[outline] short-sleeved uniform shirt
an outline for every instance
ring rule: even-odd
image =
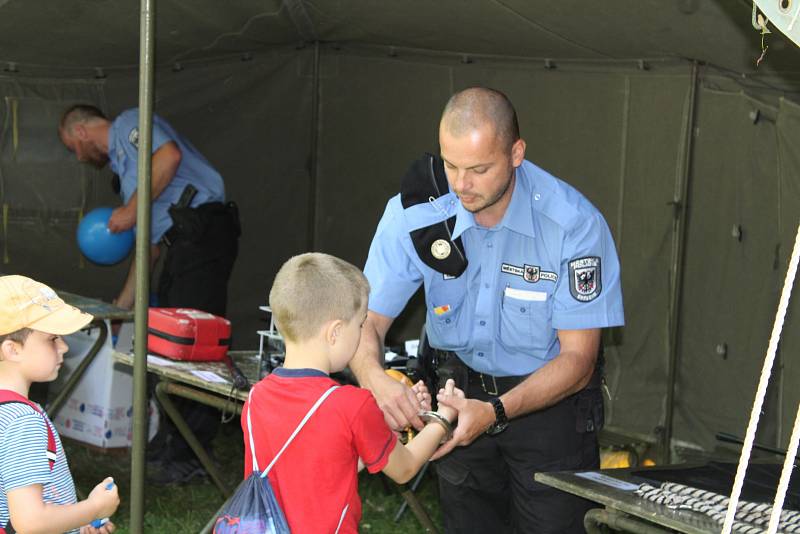
[[[190,183],[197,189],[197,193],[191,203],[192,208],[208,202],[223,202],[225,198],[224,184],[221,176],[187,139],[181,136],[162,118],[154,114],[153,120],[152,149],[153,153],[165,143],[172,141],[176,143],[181,152],[181,160],[175,175],[165,189],[152,203],[151,242],[156,244],[173,224],[168,212],[169,206],[178,201],[186,185]],[[112,170],[120,177],[122,199],[126,205],[137,188],[138,169],[137,165],[139,137],[138,126],[139,116],[138,109],[134,108],[121,113],[112,123],[109,134],[109,159]]]
[[[61,505],[73,504],[77,502],[74,484],[63,447],[54,425],[47,419],[53,431],[56,443],[56,460],[51,471],[48,458],[46,454],[48,438],[45,417],[26,404],[13,402],[0,404],[0,490],[0,526],[6,525],[9,520],[7,493],[12,490],[36,484],[42,484],[44,502]]]
[[[454,351],[474,370],[498,376],[517,376],[532,373],[559,354],[557,330],[584,329],[618,326],[624,323],[619,261],[610,231],[600,212],[578,191],[526,160],[517,170],[512,198],[502,221],[493,228],[480,227],[452,191],[428,203],[416,205],[404,210],[398,195],[390,199],[374,236],[364,271],[370,283],[369,309],[389,317],[396,317],[419,286],[424,283],[427,310],[426,327],[430,345],[440,349]],[[466,271],[456,278],[437,272],[422,262],[415,251],[409,232],[454,216],[456,220],[452,238],[462,237],[468,263]]]
[[[284,452],[268,475],[272,487],[293,533],[334,532],[340,524],[339,533],[357,533],[361,514],[361,503],[357,489],[357,465],[360,457],[370,473],[380,472],[385,466],[398,440],[385,422],[374,398],[368,390],[344,385],[332,393],[312,416]],[[247,430],[247,413],[251,411],[251,421],[259,469],[264,470],[317,399],[336,382],[319,370],[278,368],[254,387],[250,402],[245,404],[241,420],[245,438],[245,478],[251,474],[253,468]]]

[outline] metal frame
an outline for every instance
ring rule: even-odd
[[[84,374],[95,358],[106,341],[108,334],[108,328],[104,319],[95,319],[90,323],[92,328],[97,327],[100,331],[97,339],[89,351],[80,363],[72,373],[62,388],[53,400],[47,404],[46,411],[51,419],[54,419],[62,407],[82,378]]]
[[[166,380],[162,380],[156,385],[155,394],[161,407],[162,407],[181,435],[186,441],[225,498],[230,497],[233,492],[223,481],[219,470],[208,453],[191,430],[180,412],[171,400],[170,395],[184,398],[225,411],[228,410],[233,411],[239,416],[242,411],[242,404],[235,400],[225,399],[218,396],[192,387],[179,384]]]
[[[605,534],[605,532],[600,525],[605,525],[618,531],[636,534],[670,534],[675,532],[670,529],[665,529],[651,525],[615,510],[606,508],[607,509],[592,509],[588,511],[584,517],[584,524],[587,534]]]

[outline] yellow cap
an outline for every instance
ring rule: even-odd
[[[0,277],[0,335],[8,334],[24,328],[28,328],[55,335],[66,335],[78,331],[92,321],[93,316],[65,303],[50,287],[24,276],[11,275]]]

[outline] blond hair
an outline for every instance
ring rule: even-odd
[[[369,284],[362,272],[350,263],[336,257],[322,253],[306,253],[290,258],[278,271],[269,294],[269,303],[278,329],[285,339],[292,342],[299,342],[307,340],[317,335],[323,324],[332,320],[350,321],[360,311],[366,307],[369,293]]]

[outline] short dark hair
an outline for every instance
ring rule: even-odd
[[[95,106],[87,104],[77,104],[72,106],[71,106],[64,111],[59,122],[59,130],[65,131],[70,129],[75,123],[87,121],[96,118],[107,120],[106,116],[100,109]]]
[[[504,142],[509,149],[520,137],[520,131],[516,112],[509,98],[499,90],[483,87],[471,87],[454,94],[448,101],[442,113],[442,123],[446,122],[448,130],[457,136],[464,135],[488,122],[494,127],[496,133]]]
[[[33,331],[32,329],[25,327],[15,331],[5,334],[0,335],[0,344],[5,341],[9,340],[24,344],[28,337]]]

